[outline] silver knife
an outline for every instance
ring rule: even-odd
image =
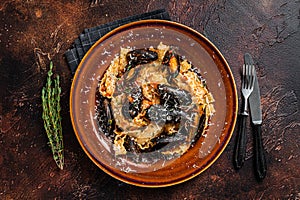
[[[257,78],[256,71],[255,72],[255,78],[254,87],[252,92],[249,98],[249,104],[250,108],[251,120],[253,128],[254,136],[254,149],[255,171],[258,179],[261,180],[266,176],[267,166],[266,168],[266,163],[265,154],[262,141],[262,131],[261,127],[262,123],[262,113],[260,96],[260,92]],[[244,56],[244,60],[245,64],[254,64],[253,60],[250,54],[246,53]]]

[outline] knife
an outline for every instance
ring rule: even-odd
[[[261,130],[262,122],[262,113],[260,96],[260,92],[257,78],[256,71],[255,72],[255,78],[254,87],[252,92],[249,98],[250,113],[254,136],[253,135],[254,141],[254,152],[255,168],[255,172],[258,179],[261,180],[265,178],[267,169],[266,163],[265,154],[262,141],[262,128]],[[244,56],[244,60],[245,64],[254,64],[253,60],[250,54],[246,53]]]

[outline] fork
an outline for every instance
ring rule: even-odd
[[[245,64],[243,65],[242,74],[242,94],[243,98],[244,98],[242,111],[239,116],[239,124],[237,136],[237,142],[235,147],[234,158],[234,163],[236,168],[238,169],[242,167],[245,159],[246,151],[246,143],[247,139],[245,130],[246,124],[246,120],[249,114],[248,113],[248,99],[251,94],[253,90],[254,84],[255,75],[254,66]]]
[[[101,0],[90,0],[90,7],[94,7],[101,3]]]

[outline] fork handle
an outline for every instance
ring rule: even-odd
[[[254,154],[255,164],[255,170],[258,180],[263,180],[266,175],[267,168],[266,164],[266,160],[263,147],[261,129],[261,125],[253,125],[254,133],[254,146],[255,150]]]
[[[245,158],[246,152],[246,144],[247,138],[245,130],[246,124],[247,115],[243,114],[240,114],[239,117],[239,124],[238,128],[237,139],[234,152],[234,164],[237,169],[239,169],[243,166]]]

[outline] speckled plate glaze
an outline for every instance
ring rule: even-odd
[[[236,121],[238,103],[235,83],[230,69],[225,59],[220,52],[209,40],[199,33],[192,29],[179,23],[161,20],[142,20],[144,21],[134,22],[115,29],[100,39],[87,53],[80,64],[75,75],[71,89],[70,102],[70,110],[73,127],[77,138],[83,149],[90,159],[100,168],[108,174],[115,178],[127,183],[139,186],[148,187],[161,187],[174,185],[188,180],[198,175],[212,165],[221,154],[230,140]],[[124,157],[122,159],[116,158],[114,154],[110,149],[112,145],[99,130],[95,115],[95,95],[98,83],[110,63],[120,51],[120,47],[124,47],[143,48],[152,46],[155,47],[161,42],[178,48],[178,53],[193,63],[195,67],[199,68],[201,74],[206,79],[209,90],[213,95],[215,100],[214,105],[216,112],[212,118],[210,124],[207,134],[199,139],[196,144],[180,157],[171,161],[164,162],[146,163],[140,162],[138,165],[127,161]]]

